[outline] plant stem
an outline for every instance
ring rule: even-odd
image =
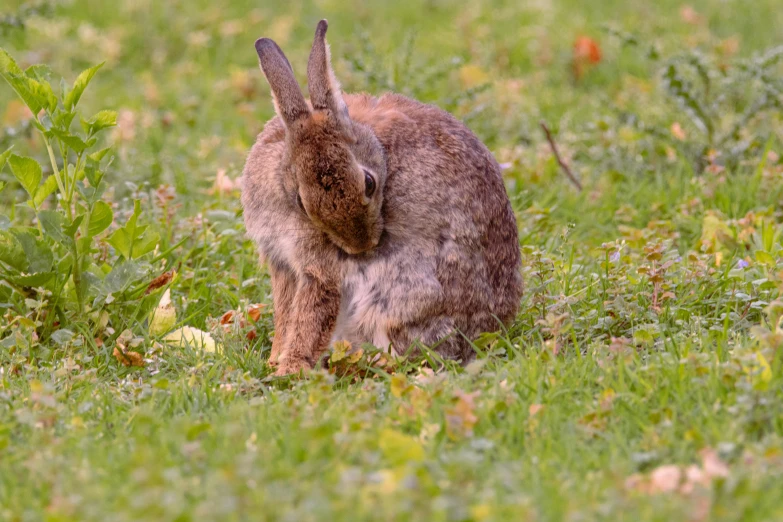
[[[50,160],[57,183],[60,191],[64,198],[66,196],[66,192],[62,180],[56,161],[53,150],[48,140],[44,135],[44,139],[49,156]],[[70,216],[70,209],[68,206],[68,212]]]

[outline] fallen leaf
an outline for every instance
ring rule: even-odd
[[[671,132],[674,137],[680,141],[684,141],[687,137],[685,132],[679,122],[674,122],[671,126]]]
[[[235,182],[227,176],[225,169],[218,169],[212,188],[208,192],[209,195],[224,194],[228,194],[237,189]]]
[[[542,410],[543,410],[544,406],[540,404],[531,404],[529,407],[529,413],[530,417],[534,416]]]
[[[454,405],[446,411],[446,423],[447,433],[451,438],[456,439],[463,437],[469,437],[473,435],[473,428],[479,420],[475,413],[475,398],[479,396],[480,391],[469,393],[459,390],[454,393]]]
[[[702,21],[702,17],[698,13],[692,6],[688,5],[683,5],[680,9],[679,13],[682,20],[686,23],[693,25],[699,25]]]
[[[188,346],[201,349],[206,352],[210,353],[214,353],[220,348],[209,333],[189,326],[185,326],[165,336],[163,340],[168,344],[179,347]]]
[[[702,466],[705,476],[710,479],[717,478],[725,478],[729,476],[729,471],[728,467],[719,457],[716,451],[710,448],[705,448],[700,453],[702,460]]]
[[[123,365],[127,367],[133,366],[140,367],[144,367],[144,362],[143,357],[140,353],[133,351],[125,351],[121,350],[117,345],[113,350],[113,356]]]
[[[650,475],[650,493],[667,493],[675,491],[679,487],[682,476],[682,470],[677,465],[663,465],[653,470]]]
[[[171,270],[165,272],[150,282],[144,294],[147,295],[156,290],[170,283],[174,278],[176,274],[175,270]]]
[[[177,321],[176,311],[171,301],[169,288],[164,293],[159,303],[152,313],[150,318],[148,331],[151,336],[160,336],[170,331],[175,325]]]
[[[261,316],[261,311],[267,306],[261,302],[256,304],[252,304],[248,306],[247,310],[247,314],[250,319],[254,322],[258,322]]]

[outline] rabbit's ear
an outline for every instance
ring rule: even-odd
[[[310,116],[311,112],[296,80],[291,65],[278,45],[269,38],[260,38],[254,43],[258,54],[261,68],[270,85],[274,100],[276,111],[287,127],[301,119]]]
[[[351,120],[348,113],[348,109],[343,99],[340,86],[334,74],[330,61],[330,50],[325,38],[328,26],[327,20],[321,20],[317,26],[312,49],[309,57],[307,74],[308,78],[308,86],[311,104],[315,110],[328,110],[333,114],[342,133],[348,141],[352,142],[356,141]]]

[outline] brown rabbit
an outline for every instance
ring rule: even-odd
[[[310,101],[305,100],[286,57],[272,39],[260,38],[255,44],[262,69],[270,85],[277,114],[258,137],[245,165],[242,198],[246,228],[268,264],[272,282],[275,328],[270,361],[281,375],[311,368],[333,341],[366,342],[401,354],[421,342],[447,358],[469,361],[474,354],[470,341],[484,331],[494,331],[514,318],[522,292],[517,226],[498,165],[488,149],[461,122],[440,109],[391,93],[377,98],[365,94],[343,95],[333,72],[326,40],[327,21],[318,24],[307,70]]]

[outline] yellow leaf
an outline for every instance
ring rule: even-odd
[[[192,348],[198,348],[209,353],[214,353],[219,347],[210,334],[201,330],[189,326],[185,326],[165,336],[163,340],[168,344],[179,347],[188,346]]]
[[[420,442],[415,438],[392,429],[383,429],[380,435],[379,446],[386,460],[395,466],[404,464],[410,462],[421,462],[425,460],[425,452]]]
[[[759,376],[760,381],[765,385],[769,383],[772,379],[772,370],[768,361],[761,352],[756,352],[756,357],[761,369]]]
[[[403,374],[395,374],[391,377],[390,390],[393,396],[399,398],[411,390],[412,386],[408,384],[407,377]]]
[[[468,88],[474,87],[485,84],[490,79],[486,72],[476,65],[470,64],[466,64],[459,69],[459,77],[463,87]]]
[[[158,305],[152,313],[151,316],[148,329],[151,336],[158,336],[167,333],[173,329],[177,321],[176,311],[171,302],[170,291],[168,288],[164,293]]]

